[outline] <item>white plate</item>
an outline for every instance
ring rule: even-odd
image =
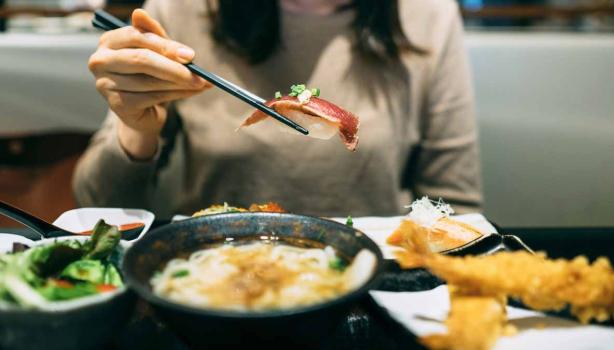
[[[610,349],[614,341],[614,327],[595,325],[585,325],[575,321],[551,316],[539,312],[508,306],[507,311],[507,317],[510,323],[518,328],[518,333],[513,336],[500,337],[492,350],[517,350],[571,349],[576,350]],[[450,308],[449,296],[446,284],[432,290],[416,292],[394,292],[372,291],[370,293],[376,303],[387,311],[390,316],[417,336],[424,336],[429,334],[445,332],[446,328],[443,322]],[[477,332],[480,330],[471,330]]]
[[[98,220],[102,219],[108,224],[120,226],[118,225],[140,222],[145,225],[138,237],[130,242],[133,242],[141,238],[149,229],[154,220],[155,215],[149,211],[138,209],[108,208],[80,208],[64,212],[52,223],[59,227],[72,232],[80,232],[92,230]]]

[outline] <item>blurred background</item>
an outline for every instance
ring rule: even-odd
[[[486,216],[499,225],[521,227],[584,226],[614,226],[614,0],[462,0],[459,4],[462,9],[467,32],[466,45],[471,62],[477,101],[484,183]],[[92,9],[105,7],[112,14],[125,18],[143,1],[81,0],[0,0],[0,198],[51,221],[64,211],[76,206],[70,190],[71,173],[76,160],[105,116],[106,106],[95,90],[93,78],[87,70],[87,58],[94,52],[99,35],[90,25]],[[0,218],[0,227],[15,225]]]

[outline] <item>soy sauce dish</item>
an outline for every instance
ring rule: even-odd
[[[62,349],[103,349],[127,321],[133,309],[135,298],[125,285],[119,269],[125,248],[120,242],[120,234],[114,227],[101,223],[92,237],[65,237],[32,242],[29,246],[19,245],[20,251],[15,253],[0,252],[0,349],[43,349],[47,350]]]
[[[141,297],[150,303],[167,325],[189,345],[196,348],[213,345],[230,346],[249,343],[299,344],[304,346],[316,343],[334,330],[355,303],[376,286],[383,263],[382,253],[376,244],[361,232],[349,226],[319,218],[292,214],[243,212],[202,216],[170,224],[156,229],[134,244],[126,254],[123,264],[126,283]]]

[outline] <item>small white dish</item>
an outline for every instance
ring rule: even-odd
[[[154,221],[155,215],[147,210],[137,209],[109,208],[80,208],[67,211],[60,215],[53,223],[55,225],[66,230],[77,233],[92,230],[97,222],[102,219],[108,224],[119,226],[138,222],[144,224],[143,229],[136,238],[129,240],[132,242],[141,238],[149,229]]]

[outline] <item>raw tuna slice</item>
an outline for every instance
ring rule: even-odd
[[[359,118],[352,113],[345,110],[326,100],[313,96],[306,101],[302,102],[297,97],[289,96],[284,96],[269,101],[265,104],[274,109],[279,113],[292,120],[305,128],[309,131],[309,136],[321,139],[329,139],[338,133],[349,151],[353,151],[357,148],[358,140]],[[241,127],[249,126],[262,121],[271,121],[279,125],[281,130],[285,132],[297,132],[292,129],[275,121],[271,117],[258,110],[244,121]]]

